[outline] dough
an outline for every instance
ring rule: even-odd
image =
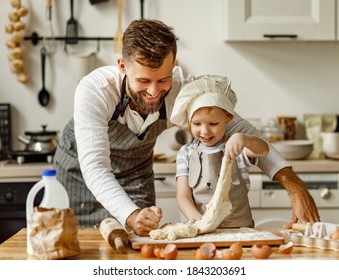
[[[163,228],[157,229],[150,232],[149,234],[152,239],[161,240],[167,239],[168,240],[173,240],[181,238],[189,238],[194,237],[199,234],[202,234],[214,231],[221,223],[230,212],[232,207],[228,194],[230,189],[231,183],[232,163],[228,165],[224,156],[223,158],[220,175],[217,184],[215,192],[210,202],[206,206],[206,210],[204,214],[201,219],[192,225],[182,223],[178,223],[174,225],[168,225]]]
[[[198,229],[196,225],[192,225],[181,223],[177,223],[173,225],[170,224],[162,228],[161,228],[154,230],[149,233],[150,237],[155,240],[174,240],[182,238],[188,238],[195,237],[198,233]]]
[[[221,223],[230,212],[232,207],[232,205],[229,199],[229,192],[231,184],[232,163],[228,165],[224,156],[223,158],[220,175],[217,184],[215,192],[210,202],[206,206],[206,210],[204,214],[201,219],[194,224],[198,227],[198,234],[208,233],[215,230]]]

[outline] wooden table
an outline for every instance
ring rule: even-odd
[[[103,239],[98,229],[90,228],[92,229],[79,229],[78,234],[80,244],[81,252],[79,255],[68,259],[81,260],[143,260],[139,250],[134,250],[128,247],[125,252],[114,251]],[[17,233],[0,245],[0,259],[5,260],[16,260],[35,259],[35,257],[26,255],[26,229],[22,229]],[[288,255],[282,254],[278,252],[278,246],[273,246],[274,253],[270,256],[270,259],[281,259],[285,260],[300,259],[322,259],[331,260],[339,259],[339,252],[331,250],[325,250],[313,248],[299,247],[294,247],[292,254]],[[177,259],[182,260],[191,260],[195,259],[194,253],[195,249],[179,249]],[[251,247],[245,247],[242,259],[247,260],[254,259],[249,251]],[[217,254],[217,259],[220,258],[220,254]],[[217,248],[220,250],[223,248]]]

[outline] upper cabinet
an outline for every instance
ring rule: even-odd
[[[224,0],[225,6],[224,24],[226,41],[261,41],[284,40],[326,41],[331,41],[336,40],[336,8],[336,0],[239,0]]]

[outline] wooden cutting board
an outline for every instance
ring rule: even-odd
[[[139,249],[145,244],[165,245],[169,243],[174,243],[179,248],[198,248],[202,244],[206,242],[212,242],[218,247],[229,247],[232,243],[236,242],[240,242],[244,246],[251,246],[256,243],[266,244],[271,245],[279,245],[284,243],[284,238],[276,234],[269,230],[265,230],[246,228],[239,228],[235,229],[218,229],[211,233],[200,235],[196,237],[192,238],[187,238],[179,239],[171,241],[167,240],[154,240],[149,237],[141,237],[134,234],[129,234],[129,239],[132,249]]]

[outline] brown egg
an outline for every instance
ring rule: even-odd
[[[333,232],[332,233],[330,236],[331,239],[334,240],[338,240],[339,238],[339,229],[338,229]]]
[[[201,245],[195,253],[195,255],[196,259],[203,260],[207,260],[212,259],[215,257],[216,253],[216,248],[215,244],[210,242],[206,242]]]
[[[203,244],[199,247],[207,248],[211,253],[211,258],[214,258],[216,254],[216,247],[214,243],[208,242]]]
[[[291,241],[289,241],[289,242],[285,244],[281,244],[279,247],[279,251],[284,254],[289,254],[293,251],[294,243]]]
[[[146,258],[150,258],[155,257],[154,252],[154,245],[148,244],[144,244],[141,249],[141,253],[142,257]]]
[[[161,258],[162,258],[166,260],[173,260],[177,258],[178,250],[175,244],[167,244],[166,247],[160,250],[160,254]]]
[[[154,253],[155,257],[160,258],[161,258],[161,249],[163,249],[157,246],[155,246],[154,249]]]
[[[239,259],[238,255],[234,251],[229,248],[227,249],[225,249],[221,250],[221,255],[223,260],[235,260]]]
[[[198,260],[206,260],[210,259],[210,252],[206,249],[198,248],[195,252],[195,258]]]
[[[233,251],[236,255],[237,259],[240,259],[242,256],[243,252],[242,245],[238,242],[234,243],[230,246],[230,248],[229,249]]]
[[[269,245],[255,244],[251,247],[251,253],[255,258],[260,259],[266,259],[271,255],[272,251],[271,247]]]

